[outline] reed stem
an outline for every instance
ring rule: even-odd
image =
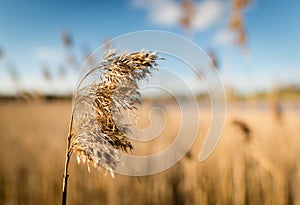
[[[71,144],[72,133],[73,115],[74,112],[72,112],[72,114],[70,124],[69,132],[67,142],[66,151],[66,155],[64,171],[63,179],[62,196],[62,205],[66,205],[67,203],[67,190],[68,180],[69,176],[68,171],[70,159],[71,159],[72,151],[70,148]]]

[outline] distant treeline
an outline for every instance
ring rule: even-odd
[[[276,96],[276,97],[284,100],[285,99],[289,100],[290,99],[300,99],[300,86],[296,85],[292,85],[288,86],[282,87],[269,91],[264,91],[248,94],[244,94],[236,92],[232,90],[226,90],[226,96],[227,100],[242,100],[261,99],[265,99]],[[22,100],[29,101],[38,99],[42,99],[47,101],[60,100],[72,100],[72,93],[64,94],[45,94],[33,92],[23,92],[16,95],[10,95],[0,94],[0,101],[9,101]],[[191,98],[204,101],[210,100],[209,93],[199,93],[194,96],[179,95],[173,96],[151,96],[153,97],[145,96],[141,100],[145,101],[167,102],[166,103],[174,102],[178,99],[189,101]]]

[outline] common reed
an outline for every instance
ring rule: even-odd
[[[152,71],[156,69],[158,57],[155,52],[147,52],[143,51],[139,52],[118,54],[115,50],[109,50],[101,63],[89,71],[81,80],[77,90],[74,95],[73,106],[67,143],[66,157],[63,184],[62,204],[66,204],[67,194],[68,170],[69,163],[72,153],[76,151],[78,163],[81,161],[87,164],[89,170],[91,165],[97,168],[103,167],[110,172],[112,176],[115,168],[120,161],[120,151],[126,152],[134,148],[126,135],[128,131],[128,125],[120,123],[122,117],[121,110],[130,111],[134,115],[136,109],[135,104],[139,102],[140,95],[138,82],[148,77]],[[99,74],[99,78],[89,83],[82,86],[87,77],[95,74]]]
[[[227,111],[228,119],[239,119],[245,122],[251,130],[252,142],[246,143],[242,130],[232,124],[232,120],[227,120],[221,140],[213,155],[203,163],[199,163],[196,159],[183,158],[179,163],[164,172],[146,177],[140,177],[140,181],[134,177],[118,175],[113,178],[109,176],[103,176],[104,170],[91,169],[91,173],[88,172],[86,165],[76,165],[76,154],[72,156],[69,168],[70,176],[68,184],[68,204],[77,205],[83,204],[96,205],[100,204],[105,205],[130,205],[134,204],[145,205],[171,205],[176,197],[184,197],[183,201],[185,205],[198,204],[204,205],[215,204],[233,204],[237,205],[246,204],[245,198],[248,194],[248,205],[292,204],[300,204],[299,190],[300,186],[300,143],[299,139],[300,121],[299,109],[292,106],[287,106],[284,113],[284,126],[278,126],[272,117],[272,110],[258,110],[252,106],[244,106],[243,102],[237,106],[230,102]],[[61,176],[63,171],[65,139],[70,113],[71,100],[43,100],[38,102],[8,101],[2,100],[0,104],[1,150],[0,160],[1,164],[0,173],[0,205],[19,204],[41,204],[46,205],[61,204]],[[175,120],[167,120],[166,132],[161,136],[151,148],[151,153],[155,153],[157,145],[167,145],[173,140],[174,124],[180,124],[180,119],[176,117],[180,111],[174,106],[167,106],[169,116]],[[210,126],[211,113],[209,105],[200,107],[202,121],[198,137],[191,151],[192,156],[197,156]],[[255,156],[263,157],[273,163],[281,177],[273,170],[268,168],[268,164],[259,162],[248,153],[250,164],[247,168],[249,178],[244,178],[245,168],[244,155],[246,146],[250,146],[255,144]],[[150,143],[132,142],[136,155],[150,154],[148,150],[141,148],[148,147]],[[143,102],[137,114],[143,116],[148,114],[148,105]],[[178,192],[174,192],[175,174],[181,175]],[[183,132],[187,135],[192,134],[192,129],[188,129]],[[190,112],[193,110],[183,107]]]
[[[243,180],[245,182],[244,199],[243,203],[248,204],[251,202],[249,201],[255,202],[255,199],[251,198],[254,192],[252,191],[254,185],[251,181],[256,177],[257,177],[255,171],[260,168],[261,173],[268,174],[265,176],[269,176],[269,183],[276,183],[277,187],[273,190],[278,197],[275,204],[284,204],[284,194],[283,190],[285,189],[285,184],[281,170],[272,162],[258,146],[258,142],[254,139],[254,135],[248,123],[244,122],[246,121],[235,119],[237,120],[233,120],[233,124],[237,126],[242,132],[244,136],[243,145],[244,150],[241,154],[243,158],[242,161],[243,165],[239,166],[244,166],[242,169],[244,173],[241,172]],[[266,185],[259,185],[255,184],[258,190],[264,191]],[[263,199],[258,199],[258,201],[263,201]]]

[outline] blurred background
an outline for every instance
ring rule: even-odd
[[[281,1],[239,0],[151,0],[71,1],[1,0],[0,5],[0,117],[0,204],[59,204],[64,160],[65,145],[72,102],[71,97],[81,65],[93,51],[115,37],[130,32],[141,30],[162,30],[176,33],[193,41],[209,55],[224,84],[227,101],[227,115],[222,139],[213,155],[203,163],[197,161],[198,154],[205,137],[210,128],[211,111],[209,106],[201,106],[202,121],[197,141],[186,157],[166,172],[151,176],[137,178],[117,175],[115,179],[104,177],[104,172],[92,170],[89,174],[84,166],[78,165],[72,160],[70,173],[69,204],[300,204],[300,170],[298,157],[300,153],[300,80],[300,21],[300,2],[295,0]],[[170,101],[160,101],[160,107],[166,107],[167,126],[160,136],[163,140],[151,143],[154,149],[146,152],[154,153],[166,146],[174,138],[174,129],[179,123],[167,119],[178,119],[178,109],[170,105]],[[156,104],[148,100],[141,114],[147,116],[147,111]],[[198,99],[200,103],[208,99],[200,95]]]

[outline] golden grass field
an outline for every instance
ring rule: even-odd
[[[68,204],[76,205],[83,204],[136,204],[140,205],[147,204],[198,204],[205,205],[246,204],[250,205],[289,204],[300,205],[300,114],[300,109],[292,105],[286,108],[280,122],[275,118],[271,109],[267,107],[262,109],[252,104],[228,104],[227,117],[222,138],[217,148],[210,158],[204,162],[198,162],[197,159],[203,139],[209,127],[210,112],[202,107],[201,113],[204,117],[200,128],[199,137],[188,156],[183,159],[173,167],[162,173],[144,177],[132,177],[118,175],[113,179],[103,171],[91,169],[91,174],[87,170],[86,165],[76,164],[76,159],[73,155],[71,162],[68,195]],[[0,167],[0,204],[6,205],[39,204],[60,204],[61,196],[61,188],[65,156],[65,147],[71,108],[71,101],[41,101],[35,102],[26,102],[22,101],[0,102]],[[161,146],[152,146],[159,149],[170,142],[174,131],[173,125],[168,125],[159,140]],[[239,127],[231,122],[235,120],[241,120],[251,129],[250,140],[246,138],[245,133]],[[176,115],[176,110],[168,109],[167,116]],[[141,149],[137,147],[137,152]]]

